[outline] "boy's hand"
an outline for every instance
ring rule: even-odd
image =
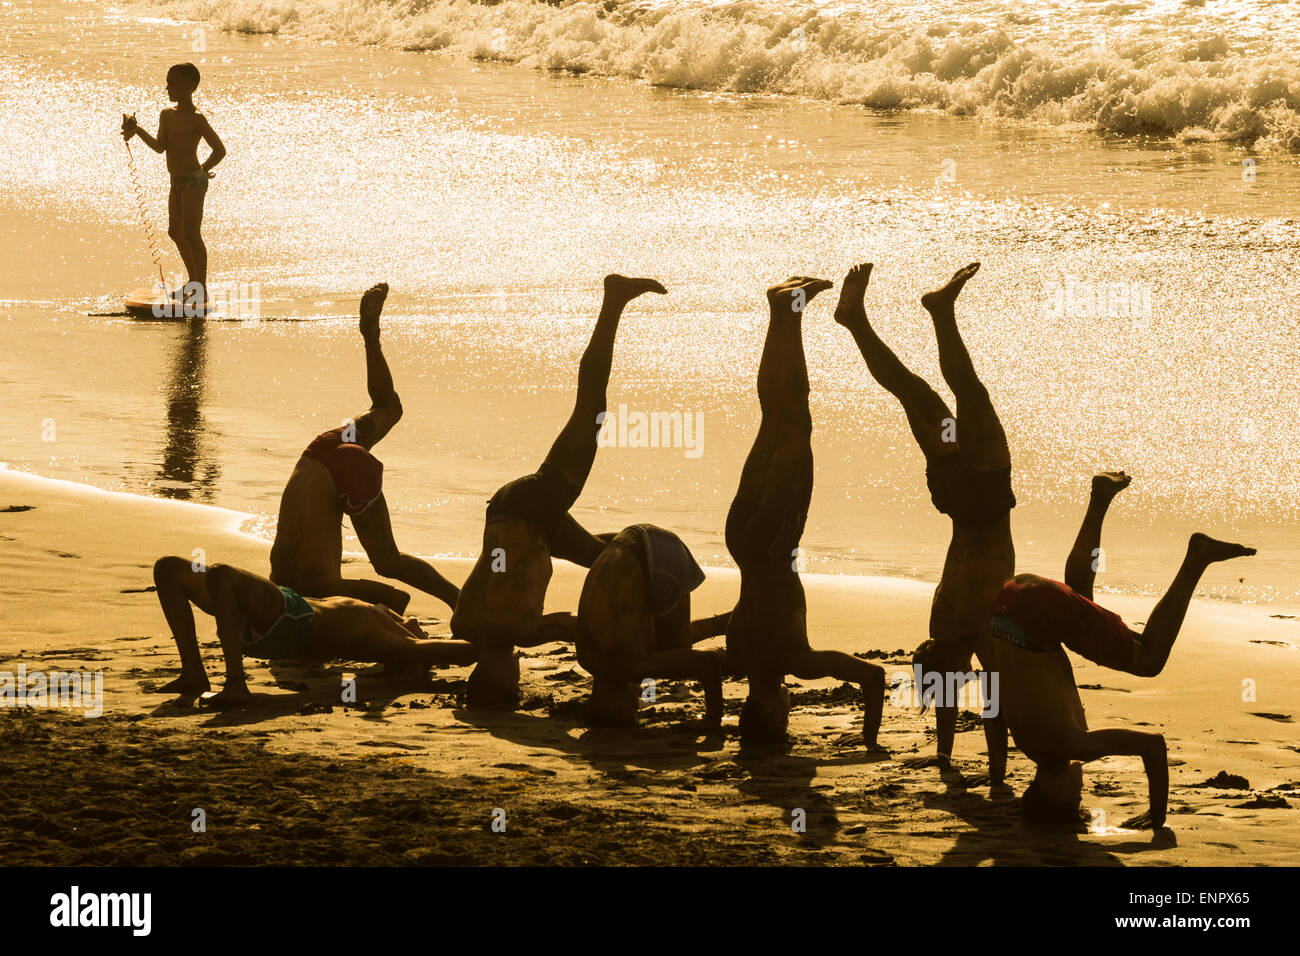
[[[134,115],[129,115],[123,114],[122,133],[124,140],[128,141],[137,132],[137,122]]]

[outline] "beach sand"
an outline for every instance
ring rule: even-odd
[[[792,684],[792,750],[779,758],[739,755],[736,721],[745,686],[729,681],[723,734],[710,736],[699,726],[702,698],[686,685],[662,681],[635,731],[587,731],[579,716],[589,684],[567,646],[544,646],[524,654],[525,701],[520,713],[470,713],[459,707],[467,669],[442,669],[421,680],[390,680],[377,667],[336,665],[315,669],[247,662],[254,706],[218,715],[148,692],[177,672],[178,658],[151,590],[150,567],[157,556],[203,549],[207,558],[266,572],[267,542],[239,531],[247,516],[206,506],[129,496],[0,469],[0,514],[5,600],[0,669],[104,671],[104,715],[25,709],[0,710],[0,850],[9,861],[44,864],[596,864],[1300,865],[1300,750],[1293,720],[1300,697],[1300,620],[1286,610],[1196,600],[1166,672],[1147,681],[1073,660],[1091,726],[1158,727],[1168,738],[1171,765],[1170,836],[1117,829],[1118,822],[1145,809],[1145,782],[1138,759],[1108,758],[1085,767],[1084,805],[1094,816],[1086,834],[1035,830],[1020,823],[1016,797],[943,781],[935,768],[906,769],[901,760],[933,749],[931,720],[914,707],[886,706],[882,739],[894,757],[875,761],[839,739],[858,726],[857,694],[830,681]],[[872,654],[892,676],[907,669],[906,654],[924,635],[931,584],[885,578],[810,576],[806,578],[813,644]],[[735,572],[713,571],[693,602],[700,615],[728,609],[736,591]],[[970,775],[982,769],[984,742],[973,714],[964,715],[956,745],[957,764]],[[547,609],[576,607],[581,570],[560,564]],[[199,636],[214,680],[221,666],[212,620],[199,614]],[[1131,622],[1143,621],[1150,599],[1101,596]],[[445,609],[417,594],[411,611],[445,634]],[[1013,748],[1008,782],[1018,795],[1031,777],[1031,763]],[[357,675],[358,703],[340,703],[340,678]],[[1222,772],[1246,778],[1229,788],[1197,786]],[[438,562],[454,581],[468,573],[466,562]],[[1254,700],[1243,701],[1243,681],[1254,681]],[[205,830],[195,832],[195,809],[204,810]]]

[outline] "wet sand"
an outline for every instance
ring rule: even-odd
[[[330,863],[371,864],[881,864],[1300,865],[1300,762],[1293,722],[1300,689],[1300,619],[1276,610],[1196,600],[1166,673],[1149,682],[1074,660],[1091,726],[1161,727],[1170,742],[1172,836],[1120,830],[1116,824],[1144,808],[1145,782],[1137,759],[1109,758],[1086,767],[1084,805],[1095,818],[1086,834],[1030,830],[1019,821],[1017,796],[1030,779],[1030,762],[1012,750],[1008,792],[993,794],[899,762],[934,748],[930,721],[914,708],[886,707],[882,738],[894,757],[875,761],[842,739],[857,726],[856,692],[829,681],[792,684],[794,743],[788,755],[762,758],[739,754],[736,723],[744,684],[729,681],[723,734],[701,729],[702,697],[688,685],[663,681],[635,731],[588,731],[580,715],[589,684],[569,648],[552,644],[524,654],[525,704],[517,714],[467,712],[460,707],[467,669],[449,667],[417,680],[394,681],[366,664],[308,668],[248,662],[255,705],[239,712],[209,713],[148,692],[177,672],[176,653],[149,585],[153,557],[204,547],[207,557],[265,571],[267,545],[238,531],[245,515],[202,506],[122,495],[0,470],[0,534],[5,550],[7,621],[0,649],[3,668],[103,670],[104,716],[92,720],[66,711],[0,710],[0,853],[42,864]],[[894,676],[923,632],[931,585],[883,578],[807,578],[813,643],[870,654]],[[735,576],[714,570],[694,601],[699,614],[725,610],[735,592]],[[984,737],[968,711],[955,750],[961,771],[980,772]],[[560,565],[548,609],[573,608],[582,578],[576,569]],[[198,617],[209,674],[220,661],[211,619]],[[434,599],[417,595],[411,611],[446,633]],[[1110,601],[1132,621],[1142,621],[1144,598]],[[357,676],[358,702],[340,703],[340,678]],[[1222,772],[1243,777],[1224,788],[1197,786]],[[1256,681],[1256,701],[1241,701],[1243,679]],[[206,832],[191,829],[196,807],[206,813]],[[462,580],[469,566],[451,561],[448,576]],[[505,833],[491,829],[497,810],[505,812]],[[791,827],[802,809],[806,832]]]

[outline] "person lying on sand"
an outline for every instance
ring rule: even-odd
[[[459,590],[423,559],[400,551],[394,540],[388,507],[382,489],[383,466],[371,451],[402,418],[402,406],[380,344],[380,315],[389,287],[381,282],[364,293],[360,309],[360,331],[364,343],[370,408],[352,421],[318,435],[300,456],[282,494],[276,534],[271,553],[271,580],[311,597],[346,596],[405,612],[411,595],[386,583],[342,578],[342,516],[346,513],[375,571],[433,595],[454,609]]]
[[[1065,565],[1065,583],[1023,573],[1006,582],[993,604],[990,667],[999,674],[1000,708],[1018,748],[1036,764],[1036,775],[1022,797],[1022,813],[1028,821],[1079,823],[1082,785],[1081,764],[1110,755],[1141,756],[1148,782],[1149,809],[1124,823],[1123,827],[1160,829],[1166,820],[1168,781],[1165,738],[1160,734],[1117,728],[1089,731],[1066,648],[1104,667],[1144,677],[1154,677],[1163,671],[1200,577],[1212,563],[1255,554],[1255,549],[1193,533],[1180,569],[1141,633],[1130,629],[1118,615],[1092,602],[1102,521],[1113,498],[1131,480],[1122,472],[1096,475],[1085,519]],[[1005,762],[1006,737],[989,745],[991,762],[995,745]]]
[[[988,392],[976,373],[956,323],[954,305],[957,295],[980,266],[975,262],[958,271],[946,286],[921,297],[934,325],[942,375],[956,397],[956,415],[926,381],[907,368],[871,327],[862,303],[873,265],[869,263],[854,267],[845,278],[834,318],[852,334],[872,376],[902,403],[910,429],[926,460],[926,480],[935,509],[951,518],[952,533],[943,570],[932,601],[928,639],[917,648],[914,659],[928,673],[968,673],[972,652],[978,652],[989,631],[989,610],[1002,585],[1014,572],[1015,556],[1008,515],[1016,502],[1011,486],[1011,461],[1007,440]],[[950,771],[957,719],[956,700],[936,700],[937,757],[908,761],[912,765],[936,763]],[[986,735],[1004,733],[1000,716],[984,721]],[[992,783],[1001,784],[1001,773],[990,768]]]
[[[797,568],[800,541],[810,504],[813,482],[812,425],[808,402],[809,388],[801,325],[805,303],[833,284],[820,278],[794,277],[767,290],[770,318],[757,379],[761,416],[760,427],[741,474],[738,490],[728,513],[725,532],[727,548],[741,571],[741,592],[727,628],[727,657],[731,671],[747,676],[749,689],[740,719],[741,747],[779,748],[787,743],[789,700],[783,681],[788,673],[804,680],[831,677],[860,685],[863,695],[863,741],[869,751],[883,752],[877,740],[882,715],[885,677],[883,668],[838,651],[814,651],[808,643],[805,597]]]
[[[471,664],[477,656],[474,646],[461,641],[428,638],[414,618],[404,619],[387,607],[344,596],[309,599],[252,572],[219,563],[197,572],[184,557],[169,556],[158,559],[153,568],[157,597],[177,645],[182,664],[182,675],[157,691],[201,697],[203,704],[220,707],[239,705],[251,701],[242,662],[244,656],[273,660],[321,661],[335,659],[390,664],[403,669]],[[227,671],[223,689],[212,695],[199,648],[191,604],[214,617]]]
[[[693,650],[694,643],[725,633],[729,613],[691,622],[689,594],[703,582],[705,577],[685,543],[674,533],[650,524],[633,524],[610,540],[591,566],[584,583],[578,607],[576,649],[579,664],[594,677],[588,719],[592,725],[634,724],[641,690],[639,683],[644,678],[695,679],[705,686],[706,722],[719,726],[722,719],[723,650]]]
[[[588,532],[568,512],[582,491],[595,459],[619,319],[628,302],[647,292],[666,294],[664,287],[653,279],[608,275],[604,281],[604,297],[592,336],[580,361],[574,409],[537,471],[503,485],[488,502],[482,552],[464,585],[450,623],[453,635],[472,642],[479,648],[480,659],[469,679],[467,702],[470,707],[513,709],[519,702],[519,667],[514,648],[560,640],[573,641],[577,619],[572,613],[542,613],[554,556],[590,569],[606,542]]]

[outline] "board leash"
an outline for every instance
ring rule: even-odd
[[[128,168],[135,195],[135,200],[141,223],[144,229],[151,257],[158,270],[163,291],[166,292],[166,284],[161,263],[161,252],[152,226],[149,220],[147,206],[142,186],[129,142],[125,143],[128,154]]]

